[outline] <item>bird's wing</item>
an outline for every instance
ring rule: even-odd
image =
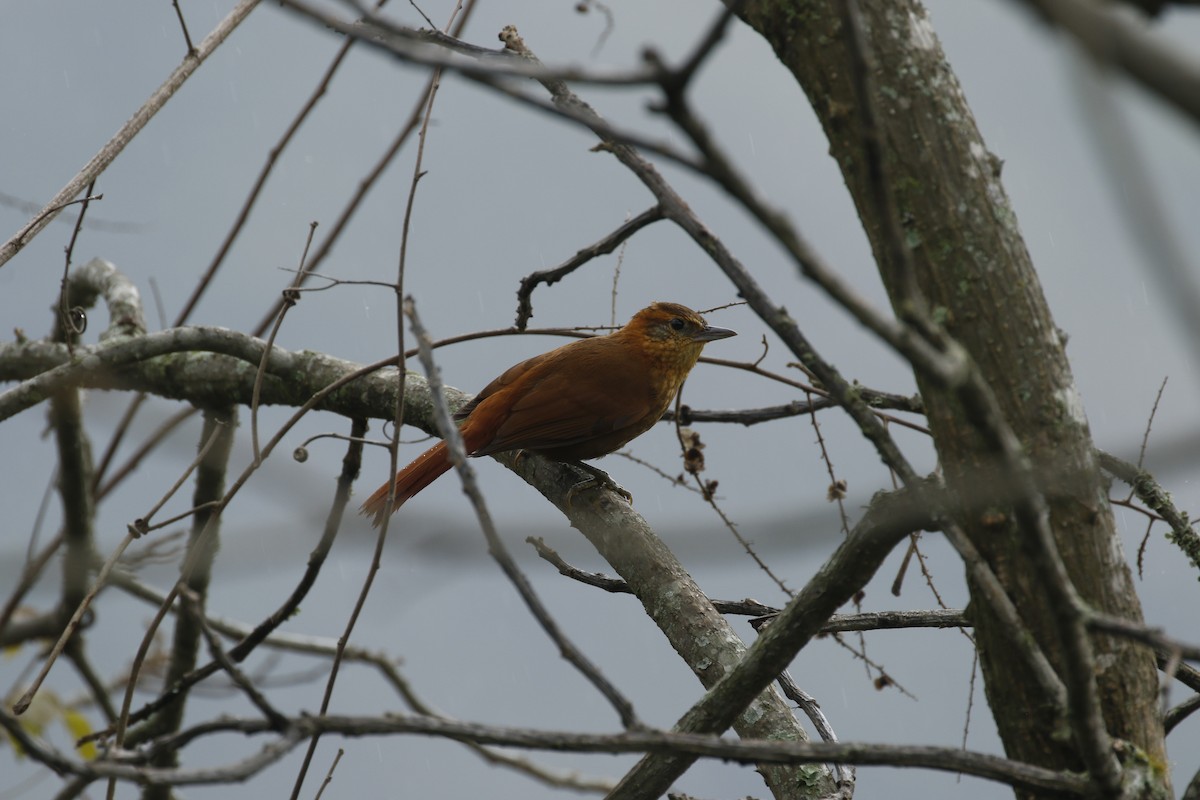
[[[530,358],[511,367],[484,387],[470,402],[455,413],[455,419],[462,420],[467,418],[479,405],[507,387],[519,381],[530,372],[536,373],[542,363],[559,351],[554,350]]]
[[[491,440],[474,451],[475,456],[515,449],[546,450],[565,448],[600,439],[615,441],[614,449],[625,443],[620,433],[632,429],[629,439],[645,430],[648,415],[658,416],[657,408],[659,404],[643,365],[617,362],[622,368],[616,368],[603,338],[581,341],[523,363],[509,370],[485,389],[474,411],[479,423],[495,429]]]

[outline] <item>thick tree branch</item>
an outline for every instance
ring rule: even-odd
[[[736,741],[713,736],[660,731],[636,731],[613,734],[584,734],[485,725],[419,716],[391,715],[370,717],[304,716],[289,719],[290,731],[241,761],[219,767],[165,770],[108,761],[78,761],[65,756],[24,731],[13,717],[0,709],[0,726],[14,737],[25,750],[60,773],[92,779],[114,778],[142,785],[165,784],[177,786],[217,784],[245,780],[281,758],[308,736],[326,734],[352,737],[411,734],[438,737],[473,743],[562,752],[625,753],[655,752],[688,758],[714,758],[748,763],[815,764],[832,762],[926,768],[967,774],[1029,790],[1083,796],[1088,782],[1076,774],[1054,771],[990,755],[953,748],[881,744],[785,742],[756,740]],[[200,737],[229,731],[250,735],[274,731],[270,720],[225,718],[184,730],[169,743],[176,749]]]
[[[113,338],[96,345],[76,347],[76,358],[70,361],[65,346],[39,341],[26,341],[0,345],[0,381],[23,380],[21,384],[0,395],[0,421],[44,401],[52,391],[65,386],[104,389],[146,391],[170,399],[184,400],[203,406],[238,404],[248,406],[252,397],[255,373],[266,344],[261,340],[223,328],[185,327],[151,333],[144,336]],[[274,347],[267,361],[267,378],[263,383],[262,403],[299,406],[321,389],[361,368],[357,364],[311,352],[293,353]],[[377,373],[324,399],[319,408],[347,415],[383,417],[377,404],[387,392],[387,381]]]
[[[1130,740],[1156,763],[1164,759],[1150,658],[1110,636],[1088,641],[1075,591],[1089,604],[1126,619],[1140,618],[1140,609],[1119,550],[1084,414],[1058,334],[992,159],[922,7],[911,1],[862,4],[862,38],[871,58],[857,53],[841,1],[801,0],[786,9],[769,2],[744,3],[740,16],[764,36],[807,93],[827,135],[867,231],[895,312],[949,354],[961,346],[960,369],[940,374],[913,360],[946,481],[966,509],[996,480],[1012,481],[1014,505],[983,514],[954,512],[964,536],[955,537],[961,553],[970,545],[972,609],[990,703],[1010,756],[1051,766],[1088,767],[1106,795],[1119,793],[1121,777],[1107,745],[1111,738]],[[1029,465],[1055,465],[1059,475],[1051,494],[1043,495]],[[1066,683],[1073,737],[1061,737],[1060,689]],[[921,321],[924,306],[953,339],[940,344],[938,331]],[[886,181],[866,163],[874,151],[886,167]],[[855,81],[855,64],[865,64],[869,79]],[[1026,641],[1026,648],[1014,648],[1014,636]],[[1049,658],[1029,658],[1030,649]]]
[[[184,564],[185,569],[178,579],[182,587],[186,587],[189,597],[183,608],[191,610],[176,616],[166,680],[167,685],[175,685],[180,677],[194,670],[199,654],[199,646],[204,626],[202,619],[212,567],[218,547],[221,521],[219,504],[225,492],[226,471],[234,440],[237,416],[231,408],[222,411],[206,410],[200,441],[200,456],[195,475],[194,507],[206,507],[193,516]],[[146,726],[141,735],[147,738],[178,730],[183,721],[187,692],[177,692],[172,699]],[[173,767],[177,765],[177,753],[164,753],[154,766]],[[167,800],[166,794],[160,789],[146,800]],[[132,745],[139,738],[131,735],[127,741]]]
[[[905,491],[891,495],[877,494],[862,519],[834,554],[751,646],[743,659],[698,703],[681,718],[674,730],[683,733],[720,733],[727,729],[734,717],[783,671],[803,646],[816,635],[835,610],[862,588],[892,549],[928,517],[919,491]],[[612,795],[627,800],[660,797],[695,760],[693,756],[655,754],[646,756],[622,780]]]
[[[200,403],[218,400],[247,404],[252,396],[255,369],[266,346],[262,341],[223,329],[189,328],[111,340],[94,346],[77,348],[75,361],[66,364],[66,350],[41,343],[19,343],[0,350],[0,365],[9,364],[6,376],[12,376],[14,363],[30,373],[54,366],[0,397],[0,417],[32,404],[45,392],[60,386],[90,385],[155,391]],[[703,680],[712,682],[741,657],[741,643],[641,518],[620,501],[605,500],[597,510],[576,501],[568,512],[573,522],[590,536],[646,602],[656,606],[654,615]],[[362,370],[358,365],[312,353],[291,353],[275,347],[267,361],[268,378],[263,383],[262,402],[302,404],[327,387]],[[362,376],[324,398],[317,407],[351,416],[391,417],[395,382],[388,372]],[[516,466],[518,472],[564,509],[568,489],[577,481],[577,475],[566,466],[529,457]],[[768,691],[770,710],[745,729],[748,735],[778,738],[781,724],[795,736],[802,735],[791,713],[779,697]],[[410,375],[407,381],[406,421],[428,430],[433,427],[428,385],[420,376]],[[685,612],[687,628],[675,628],[682,620],[660,603],[663,595],[678,591],[697,600],[695,609]],[[703,643],[695,641],[694,626],[702,623],[720,629],[722,633]],[[455,406],[465,401],[465,394],[446,390]],[[666,563],[664,570],[652,567]]]

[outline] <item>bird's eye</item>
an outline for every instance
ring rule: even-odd
[[[678,331],[683,330],[685,326],[685,322],[680,318],[676,317],[671,320],[670,325],[674,330]]]

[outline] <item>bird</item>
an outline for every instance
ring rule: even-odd
[[[708,325],[698,313],[678,303],[655,302],[635,314],[626,325],[607,335],[577,340],[514,365],[490,383],[455,415],[467,455],[473,457],[522,450],[579,467],[594,476],[575,488],[598,481],[613,485],[602,471],[581,462],[610,454],[652,428],[671,404],[707,343],[737,335],[732,330]],[[359,511],[379,527],[385,519],[389,489],[395,485],[393,512],[452,467],[444,441],[428,449],[381,486],[363,503]]]

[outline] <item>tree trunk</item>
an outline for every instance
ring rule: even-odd
[[[889,192],[911,252],[915,281],[935,316],[974,358],[1034,465],[1055,481],[1045,486],[1056,543],[1077,591],[1090,607],[1140,622],[1141,611],[1095,459],[1090,433],[1064,350],[999,176],[999,161],[988,152],[922,6],[911,0],[861,2],[865,40],[876,61],[871,77]],[[870,239],[893,306],[900,314],[904,290],[882,234],[884,229],[864,168],[864,128],[855,97],[840,0],[750,2],[742,7],[740,18],[766,38],[805,91],[824,128]],[[1071,739],[1057,734],[1065,725],[1015,652],[986,600],[972,587],[971,605],[987,697],[1009,757],[1051,768],[1080,770],[1084,766]],[[1157,708],[1157,679],[1152,652],[1123,640],[1093,636],[1099,693],[1109,734],[1139,749],[1162,782],[1145,793],[1169,792],[1163,734]],[[1030,631],[1061,675],[1064,663],[1048,600],[1021,545],[1026,536],[1000,504],[989,514],[965,514],[958,520],[1000,579]],[[989,455],[953,394],[917,377],[947,484],[963,499],[974,497],[991,465]]]

